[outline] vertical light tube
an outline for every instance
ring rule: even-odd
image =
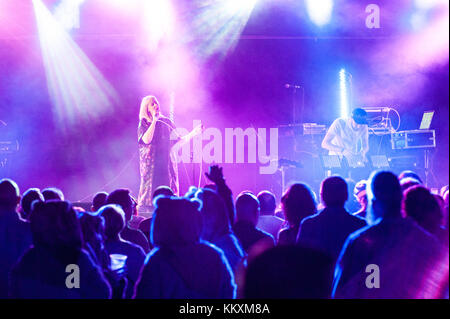
[[[346,73],[345,69],[341,69],[339,73],[340,87],[340,116],[346,119],[349,115],[349,110],[348,97],[347,88]]]

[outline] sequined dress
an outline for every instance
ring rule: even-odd
[[[144,118],[140,120],[138,128],[138,139],[140,163],[140,177],[141,177],[138,201],[138,206],[152,206],[152,194],[156,187],[163,185],[171,187],[175,194],[178,194],[178,171],[176,161],[171,158],[170,153],[170,149],[178,140],[170,140],[170,134],[175,128],[174,124],[169,118],[161,116],[157,121],[152,141],[148,145],[141,139],[151,124],[148,120]]]

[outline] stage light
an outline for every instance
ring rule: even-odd
[[[306,0],[307,11],[310,19],[313,23],[320,27],[324,26],[324,25],[328,24],[331,18],[333,9],[333,0]]]
[[[80,7],[86,0],[61,0],[55,8],[53,14],[56,20],[67,30],[77,29],[80,28]]]
[[[167,41],[171,39],[174,33],[175,25],[175,18],[174,9],[170,0],[147,0],[144,2],[143,13],[143,25],[144,33],[148,38],[143,40],[147,42],[149,47],[152,51],[156,50],[161,40],[165,40]]]
[[[212,55],[217,54],[224,56],[235,46],[258,0],[197,0],[198,12],[193,22],[192,35],[188,35],[188,40],[197,44],[197,55],[202,56],[206,58]]]
[[[50,12],[41,0],[33,0],[38,32],[46,76],[49,95],[54,108],[55,118],[61,130],[69,129],[71,124],[82,123],[86,124],[87,120],[92,121],[103,115],[113,107],[119,98],[114,90],[106,80]]]
[[[227,12],[231,12],[233,14],[241,9],[242,5],[243,2],[238,0],[229,0],[225,2],[224,8]]]
[[[349,106],[348,102],[347,85],[347,77],[345,69],[341,69],[339,73],[340,93],[340,116],[346,119],[349,115]]]
[[[224,3],[224,9],[230,13],[230,14],[234,15],[239,12],[247,12],[248,10],[252,10],[256,2],[256,0],[226,0]]]

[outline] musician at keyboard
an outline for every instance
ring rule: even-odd
[[[329,151],[329,155],[337,155],[344,156],[348,160],[356,158],[361,158],[362,161],[366,162],[367,160],[366,155],[369,150],[368,136],[367,113],[363,108],[355,108],[350,118],[339,118],[334,121],[328,130],[322,142],[321,146]]]

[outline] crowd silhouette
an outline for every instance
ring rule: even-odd
[[[299,182],[289,186],[279,200],[267,189],[255,194],[247,190],[235,196],[226,183],[221,167],[211,166],[206,176],[211,183],[201,188],[191,187],[184,196],[177,197],[168,186],[160,186],[153,191],[153,209],[151,217],[144,218],[138,214],[136,202],[128,189],[117,189],[108,194],[102,191],[94,195],[90,209],[86,210],[65,199],[62,191],[54,187],[44,189],[30,188],[21,194],[18,185],[11,179],[0,179],[0,298],[150,299],[342,298],[449,298],[449,188],[445,185],[437,195],[426,187],[416,173],[408,170],[397,175],[387,171],[374,171],[367,180],[349,181],[335,175],[322,180],[319,199],[308,185]],[[359,205],[352,210],[348,204],[351,200]]]

